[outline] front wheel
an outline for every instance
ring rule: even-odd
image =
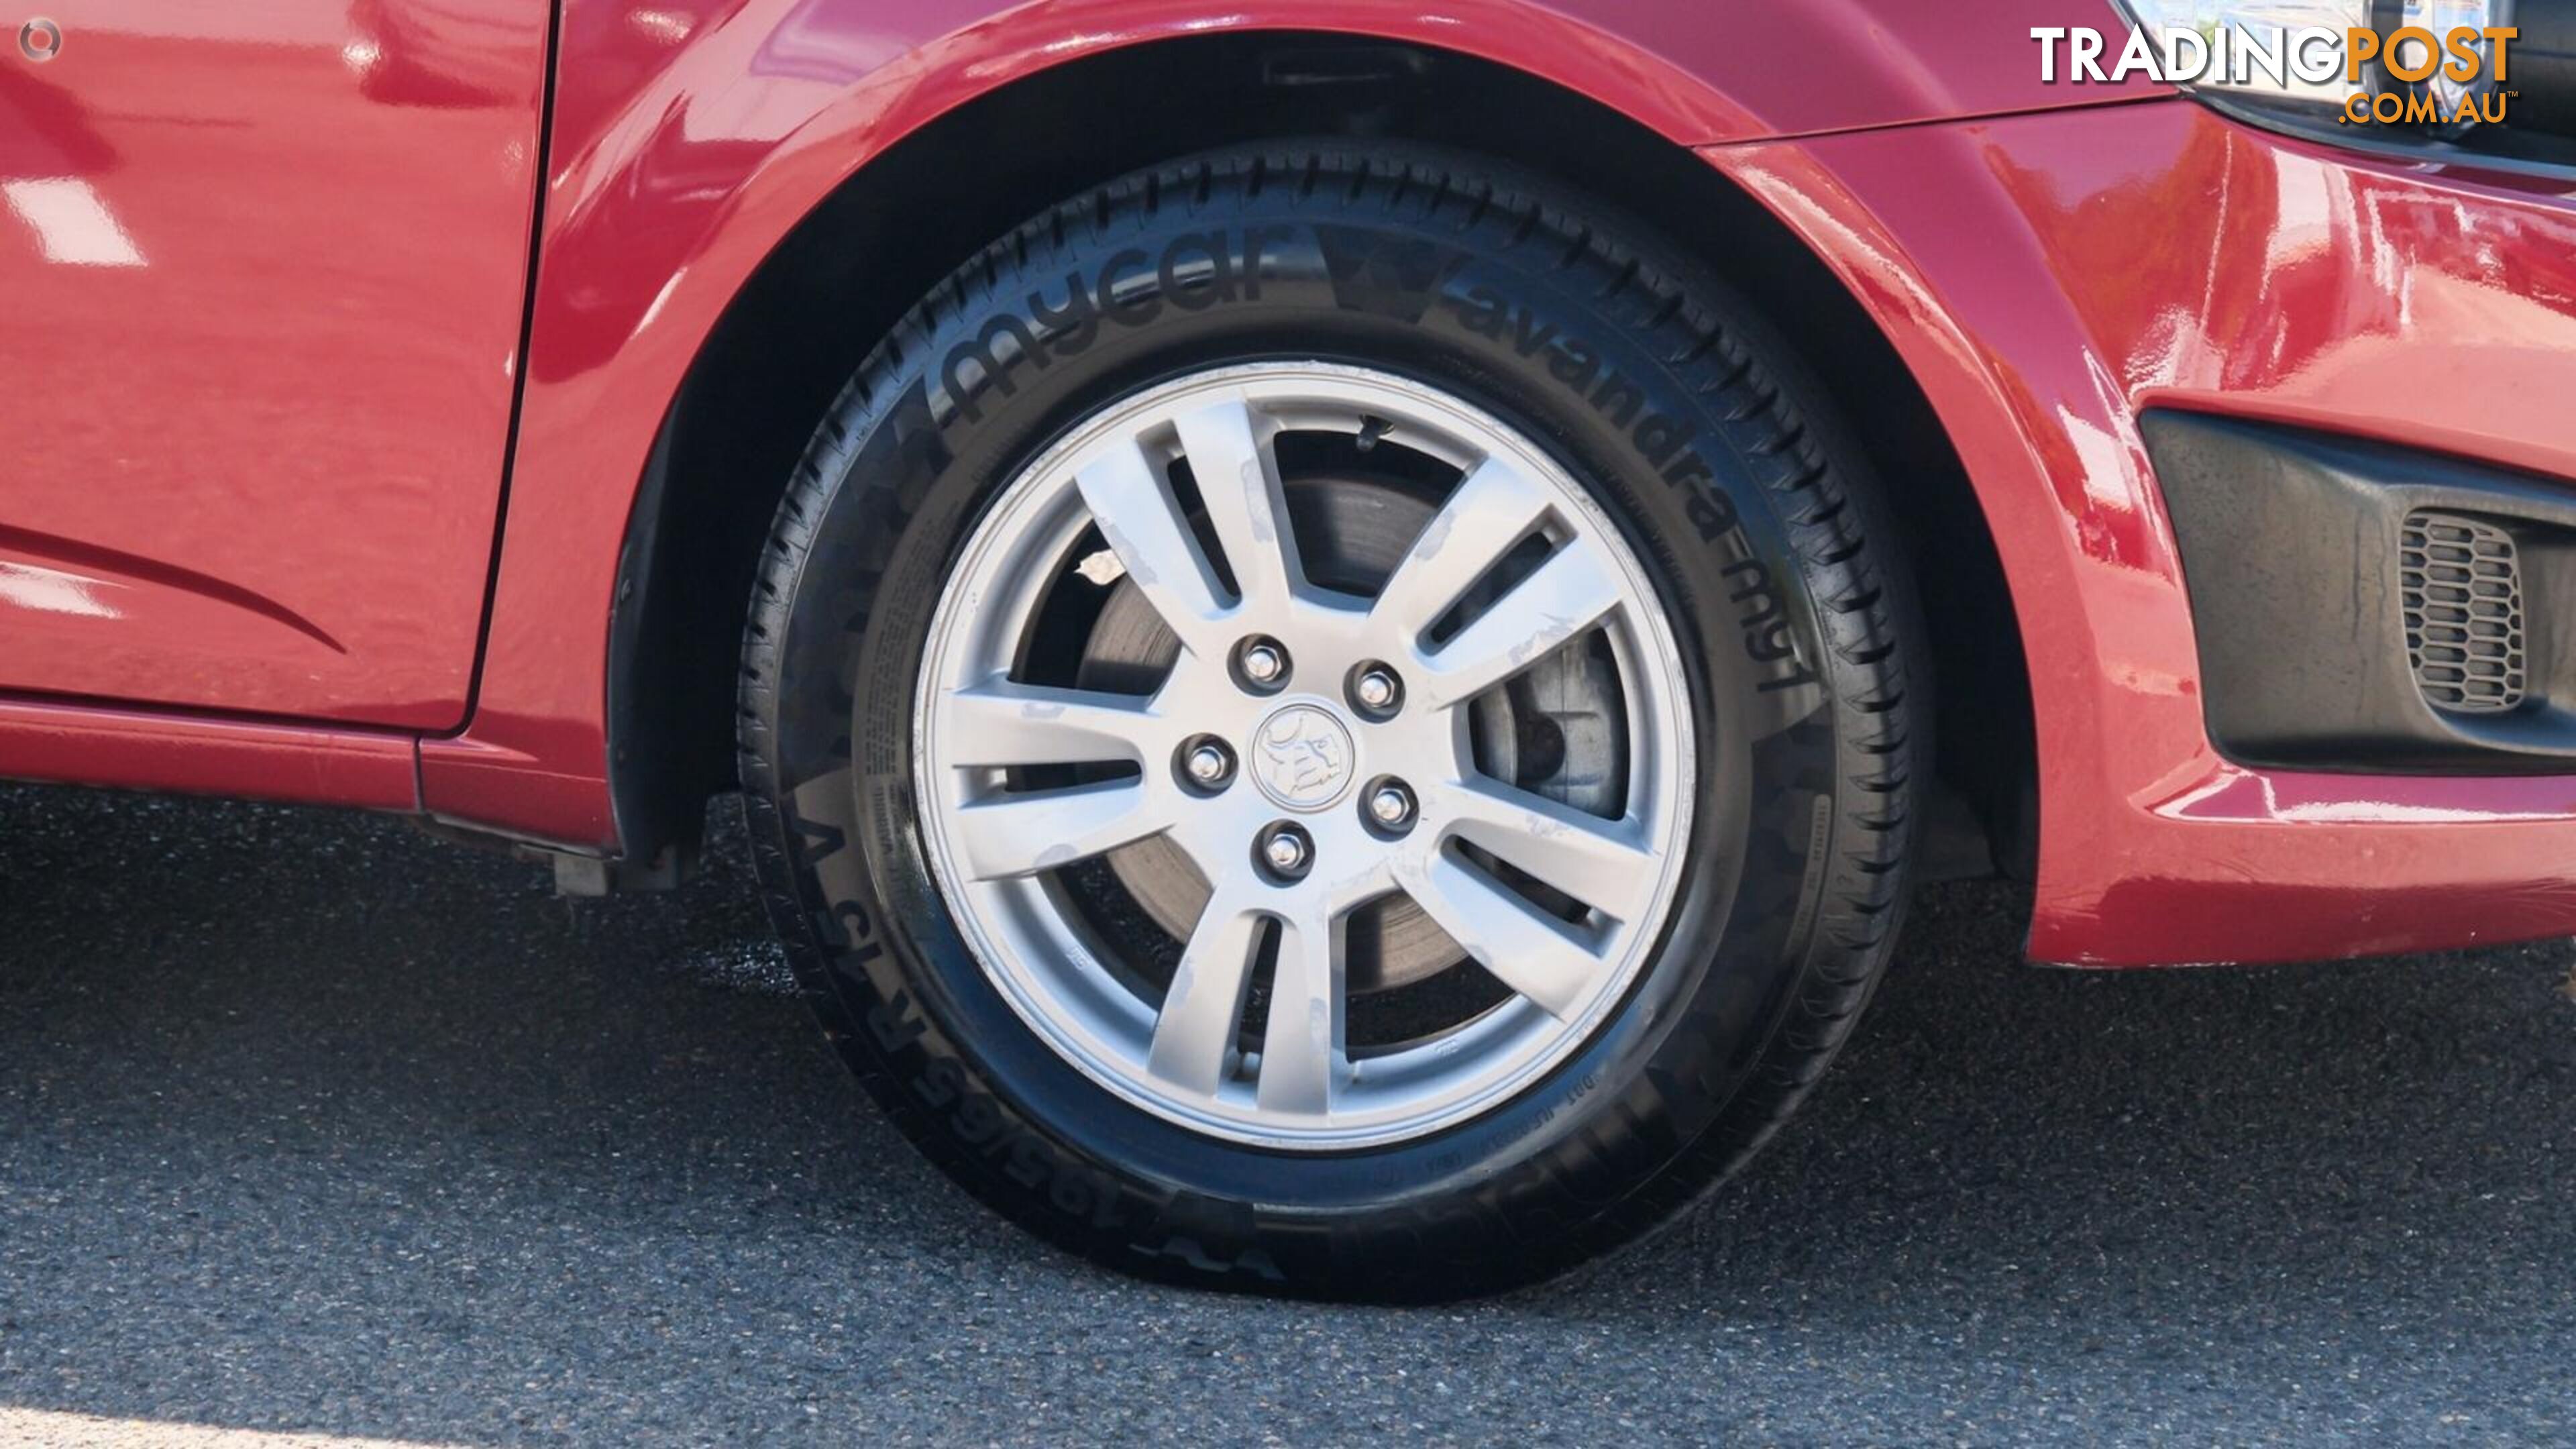
[[[1897,917],[1922,702],[1908,695],[1912,613],[1857,462],[1778,345],[1639,229],[1505,168],[1442,153],[1314,147],[1226,153],[1140,175],[1030,222],[933,292],[834,405],[780,511],[746,646],[741,745],[756,848],[775,919],[830,1033],[906,1134],[985,1201],[1058,1241],[1130,1271],[1344,1298],[1449,1296],[1534,1278],[1662,1223],[1744,1159],[1821,1071],[1882,967]]]

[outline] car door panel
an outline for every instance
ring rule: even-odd
[[[55,0],[61,44],[44,62],[0,52],[0,438],[0,690],[440,730],[462,722],[488,578],[520,346],[548,25],[544,0]]]

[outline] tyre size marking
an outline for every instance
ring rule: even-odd
[[[849,833],[825,818],[854,787],[849,770],[838,767],[797,787],[782,804],[782,821],[804,873],[807,898],[827,903],[807,913],[815,944],[846,993],[859,1024],[887,1060],[916,1063],[908,1072],[907,1095],[924,1111],[942,1117],[953,1138],[1029,1192],[1040,1193],[1053,1209],[1098,1231],[1118,1230],[1126,1221],[1121,1192],[1113,1178],[1062,1151],[976,1083],[960,1062],[931,1039],[935,1026],[900,979],[880,923],[850,889],[852,882],[826,880],[857,864]]]

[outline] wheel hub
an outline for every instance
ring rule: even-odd
[[[1611,814],[1617,807],[1625,741],[1615,726],[1621,711],[1612,663],[1598,651],[1560,650],[1474,703],[1468,719],[1471,752],[1487,773],[1590,814]],[[1308,576],[1355,595],[1375,595],[1436,515],[1421,486],[1392,471],[1345,467],[1283,479]],[[1418,985],[1453,971],[1466,957],[1409,896],[1395,895],[1363,908],[1352,924],[1346,984],[1355,995],[1369,996]],[[1075,682],[1084,688],[1139,692],[1167,678],[1180,651],[1179,642],[1130,579],[1115,579],[1084,643]],[[1169,839],[1156,837],[1123,847],[1104,858],[1115,888],[1142,912],[1153,938],[1121,941],[1130,950],[1151,952],[1186,939],[1210,898],[1209,884]],[[1353,680],[1354,699],[1365,706],[1364,674]],[[1126,938],[1123,913],[1103,928]]]
[[[1346,793],[1355,777],[1355,747],[1351,730],[1328,704],[1300,701],[1277,709],[1260,723],[1244,756],[1252,761],[1251,776],[1269,799],[1286,809],[1305,813],[1329,808]]]

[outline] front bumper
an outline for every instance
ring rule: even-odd
[[[2356,774],[2568,774],[2576,766],[2576,601],[2576,488],[2425,452],[2201,414],[2151,409],[2141,427],[2177,532],[2196,621],[2209,737],[2224,757],[2243,765]]]
[[[2214,658],[2260,658],[2226,608],[2194,609],[2167,486],[2158,479],[2141,419],[2158,409],[2364,440],[2514,473],[2541,498],[2575,501],[2576,375],[2576,203],[2567,184],[2405,165],[2281,139],[2178,100],[1708,150],[1705,155],[1804,236],[1869,309],[1925,390],[1977,490],[2011,585],[2029,660],[2039,752],[2042,832],[2031,953],[2044,960],[2104,965],[2345,957],[2576,933],[2576,760],[2554,774],[2545,736],[2489,763],[2427,747],[2364,760],[2265,742],[2223,750],[2210,725],[2248,696],[2231,677],[2221,705]],[[2297,642],[2283,636],[2280,670],[2315,664]],[[2202,491],[2265,486],[2219,473]],[[2290,618],[2308,578],[2273,603]]]

